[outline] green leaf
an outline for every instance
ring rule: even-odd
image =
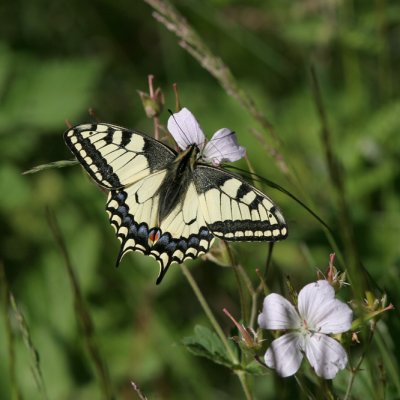
[[[186,337],[181,341],[189,351],[195,355],[207,358],[218,364],[226,366],[230,368],[234,368],[238,367],[231,361],[223,344],[218,335],[206,327],[198,325],[196,325],[194,330],[195,334],[194,336]],[[237,353],[237,350],[233,343],[230,343],[233,351]]]
[[[104,63],[101,59],[93,58],[88,59],[48,60],[40,60],[28,53],[12,53],[12,61],[0,68],[0,77],[8,73],[9,81],[8,90],[4,93],[0,113],[0,131],[4,134],[9,134],[25,126],[29,126],[31,132],[40,129],[45,129],[49,130],[58,128],[56,132],[59,132],[60,124],[67,119],[73,119],[92,106],[91,100],[94,96],[94,89],[101,75]]]
[[[26,179],[22,177],[20,172],[14,165],[8,164],[0,164],[0,192],[8,195],[1,196],[0,201],[0,209],[5,210],[12,210],[18,207],[22,206],[29,200],[31,193]]]
[[[264,367],[259,363],[256,361],[251,361],[244,369],[244,371],[249,374],[258,376],[263,375],[265,375],[267,372],[268,371],[266,367]]]

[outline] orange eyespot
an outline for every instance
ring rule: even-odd
[[[149,233],[148,242],[149,240],[149,245],[151,245],[158,241],[160,237],[161,233],[159,229],[152,229]]]

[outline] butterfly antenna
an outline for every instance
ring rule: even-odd
[[[310,208],[304,203],[294,195],[286,189],[276,183],[256,174],[228,164],[225,168],[235,170],[252,178],[256,181],[267,184],[268,186],[278,190],[286,195],[295,201],[299,204],[310,214],[319,222],[333,235],[333,231],[327,223],[320,217]]]
[[[186,140],[186,143],[189,147],[192,144],[185,132],[178,123],[174,115],[174,114],[171,109],[168,109],[168,111],[170,115],[174,120],[176,124]]]

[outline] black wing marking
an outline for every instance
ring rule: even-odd
[[[104,123],[88,124],[75,126],[64,133],[64,140],[69,148],[92,178],[100,185],[108,189],[118,189],[135,182],[154,172],[162,169],[176,157],[176,152],[163,144],[144,134],[121,127]]]
[[[111,191],[108,199],[107,210],[110,220],[116,231],[117,236],[121,242],[121,247],[117,262],[117,266],[127,252],[134,250],[153,257],[158,261],[160,268],[157,284],[161,282],[170,265],[175,262],[180,263],[189,258],[193,259],[208,251],[213,241],[213,237],[206,225],[201,213],[197,194],[193,183],[189,186],[184,198],[160,224],[158,220],[159,200],[158,189],[166,175],[166,169],[147,177],[123,190]]]
[[[213,235],[228,241],[276,241],[286,238],[288,233],[287,226],[281,212],[271,199],[260,191],[243,180],[238,176],[224,170],[203,164],[199,164],[194,172],[194,179],[205,221]]]

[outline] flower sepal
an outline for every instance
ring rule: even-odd
[[[239,346],[244,353],[253,357],[257,355],[261,349],[262,345],[257,334],[254,330],[250,328],[246,328],[241,324],[232,316],[228,310],[224,308],[223,311],[231,320],[234,324],[238,330],[240,336],[234,336],[230,338],[235,341]]]
[[[337,291],[344,286],[349,284],[345,281],[347,277],[346,272],[341,272],[333,265],[335,258],[335,253],[331,253],[329,260],[329,264],[325,275],[320,271],[317,272],[317,278],[320,280],[325,280],[330,283],[333,288]]]
[[[365,299],[361,306],[354,303],[353,305],[358,311],[361,316],[352,322],[352,328],[353,331],[360,329],[367,321],[374,326],[377,321],[382,315],[385,312],[392,310],[394,310],[394,306],[390,302],[387,306],[387,297],[385,293],[382,297],[378,298],[371,292],[367,291],[365,294]]]
[[[163,109],[164,105],[164,96],[161,88],[159,87],[154,90],[153,84],[154,80],[154,76],[149,74],[148,78],[149,90],[149,94],[142,91],[137,91],[139,95],[142,102],[143,107],[148,118],[153,118],[158,117],[161,113]]]
[[[138,91],[143,107],[148,118],[153,118],[160,115],[162,111],[164,103],[164,97],[162,93],[161,88],[157,88],[155,92],[153,97],[148,94],[142,91]]]

